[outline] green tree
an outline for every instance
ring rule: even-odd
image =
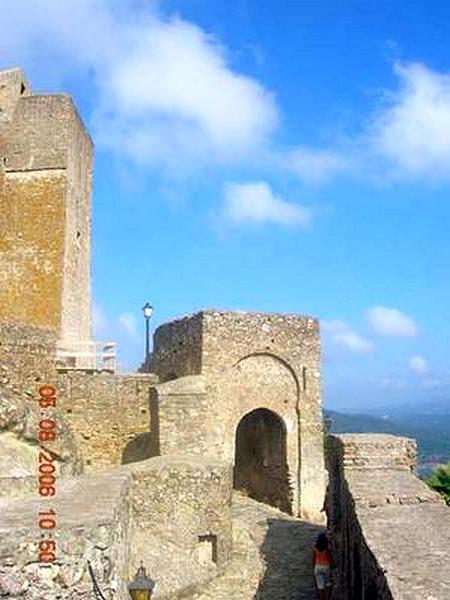
[[[450,505],[450,463],[437,467],[426,480],[426,483],[431,487],[443,495],[445,500],[448,505]]]

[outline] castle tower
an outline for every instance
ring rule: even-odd
[[[0,320],[24,323],[54,330],[62,343],[69,345],[91,340],[90,250],[91,222],[91,183],[93,146],[70,96],[64,94],[38,95],[32,93],[21,69],[12,69],[0,72]]]

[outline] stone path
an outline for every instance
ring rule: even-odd
[[[316,525],[293,518],[269,506],[257,502],[239,494],[234,495],[234,557],[223,574],[203,587],[201,591],[190,596],[190,600],[315,600],[315,595],[311,559],[312,547],[316,537],[321,528]]]

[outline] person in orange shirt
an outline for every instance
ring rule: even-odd
[[[319,593],[320,600],[329,600],[331,597],[331,554],[329,548],[328,539],[326,533],[321,533],[317,538],[313,551],[313,559],[312,559],[316,583]]]

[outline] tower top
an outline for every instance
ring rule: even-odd
[[[9,121],[12,117],[18,100],[22,97],[31,95],[31,89],[22,68],[11,68],[13,69],[1,70],[0,73],[0,123]]]

